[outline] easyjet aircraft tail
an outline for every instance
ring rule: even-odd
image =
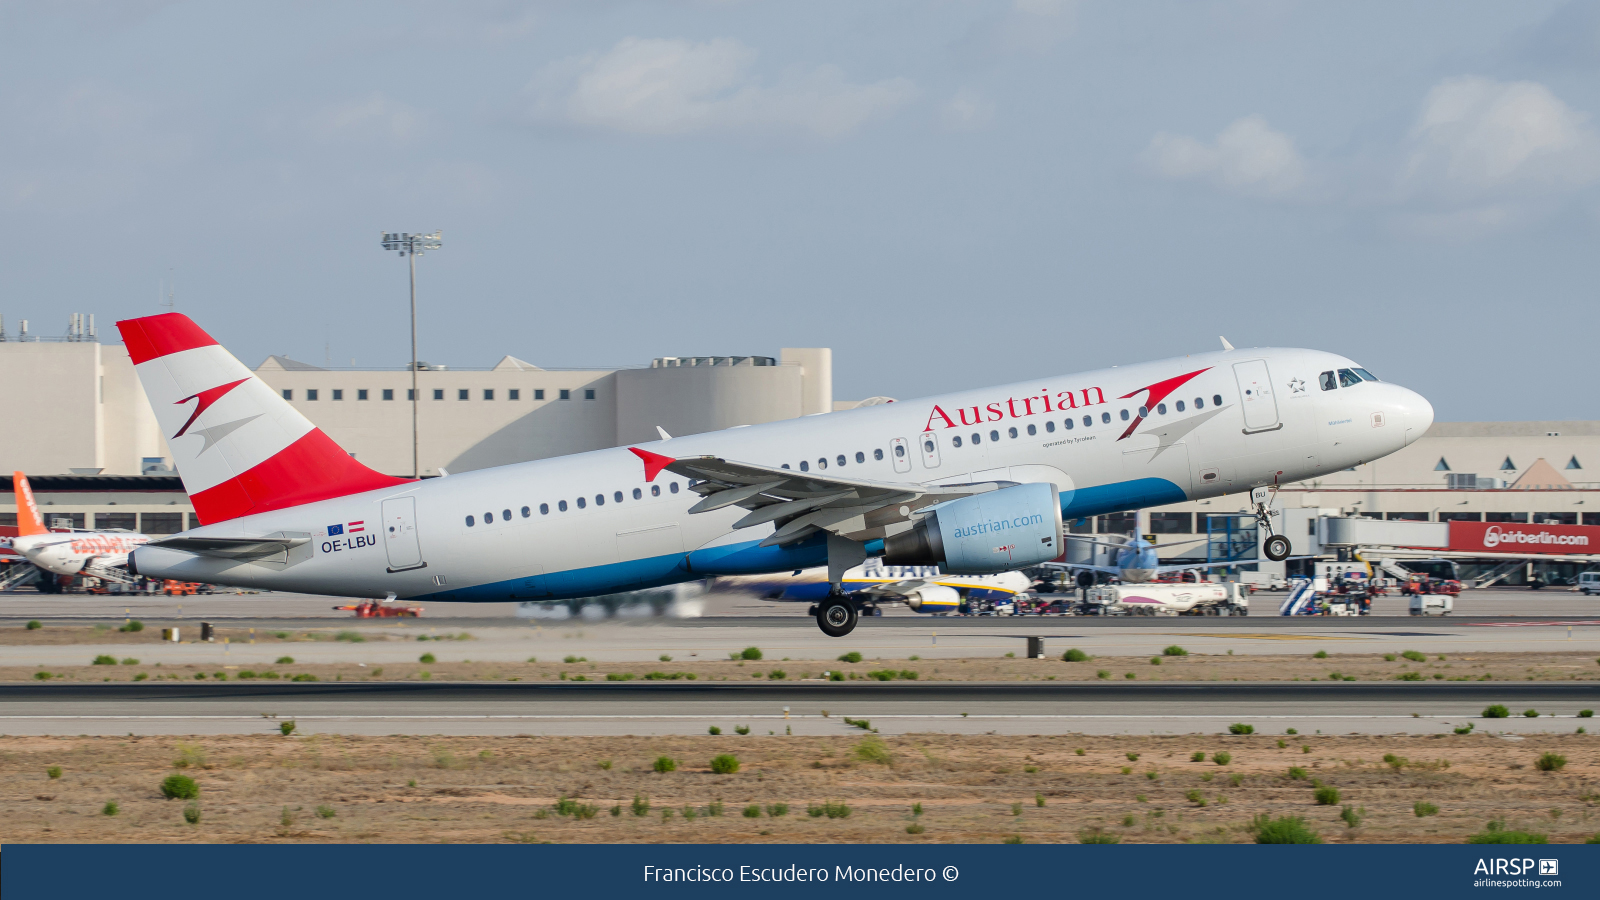
[[[200,522],[206,524],[406,483],[401,479],[381,474],[356,461],[185,315],[169,313],[117,323]]]
[[[31,491],[31,485],[25,475],[16,470],[13,474],[13,488],[18,504],[18,536],[36,535],[48,533]]]

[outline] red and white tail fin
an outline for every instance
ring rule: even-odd
[[[117,323],[200,521],[205,524],[396,485],[408,482],[373,471],[355,460],[183,314],[167,313]]]
[[[23,536],[48,533],[31,491],[31,486],[24,473],[16,470],[13,474],[13,488],[18,508],[18,535]]]

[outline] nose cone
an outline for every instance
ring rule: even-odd
[[[1434,421],[1434,410],[1430,403],[1419,394],[1408,389],[1399,388],[1392,410],[1392,416],[1404,429],[1404,445],[1409,445],[1426,433]]]

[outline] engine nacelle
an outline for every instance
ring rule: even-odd
[[[884,565],[937,565],[948,574],[994,574],[1046,562],[1062,555],[1062,522],[1057,487],[1045,482],[1010,487],[940,504],[911,529],[885,539]]]
[[[926,585],[906,597],[905,602],[912,611],[922,613],[942,613],[953,612],[959,609],[961,598],[957,589],[942,585]]]

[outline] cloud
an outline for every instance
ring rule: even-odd
[[[969,89],[963,89],[956,92],[941,110],[940,120],[943,127],[951,131],[975,131],[986,127],[992,122],[994,115],[994,103],[977,91]]]
[[[973,24],[964,35],[950,47],[956,56],[974,62],[988,62],[1000,58],[1022,54],[1041,55],[1049,52],[1076,32],[1078,3],[1074,0],[1013,0],[1009,8],[1002,12],[990,15]]]
[[[308,131],[318,137],[329,140],[372,138],[401,141],[408,140],[416,134],[422,125],[422,115],[415,109],[381,93],[376,93],[364,99],[324,107],[313,114],[305,122]]]
[[[1179,180],[1203,180],[1226,189],[1254,196],[1283,197],[1293,193],[1305,183],[1307,166],[1289,136],[1270,127],[1261,116],[1252,115],[1237,120],[1229,125],[1209,144],[1188,136],[1157,133],[1143,154],[1144,161],[1163,177]]]
[[[606,53],[570,58],[543,69],[531,87],[535,117],[542,121],[596,130],[643,135],[683,135],[700,133],[799,134],[822,139],[840,138],[872,120],[889,114],[916,95],[914,84],[906,78],[894,78],[869,84],[852,84],[836,66],[786,70],[773,85],[760,85],[750,71],[759,54],[736,40],[722,38],[694,44],[684,40],[626,38]]]
[[[1584,186],[1600,182],[1600,137],[1588,123],[1588,115],[1572,110],[1543,85],[1535,82],[1499,82],[1479,77],[1466,76],[1447,79],[1430,90],[1406,142],[1406,160],[1400,178],[1402,189],[1443,199],[1468,200],[1516,193],[1523,196]]]

